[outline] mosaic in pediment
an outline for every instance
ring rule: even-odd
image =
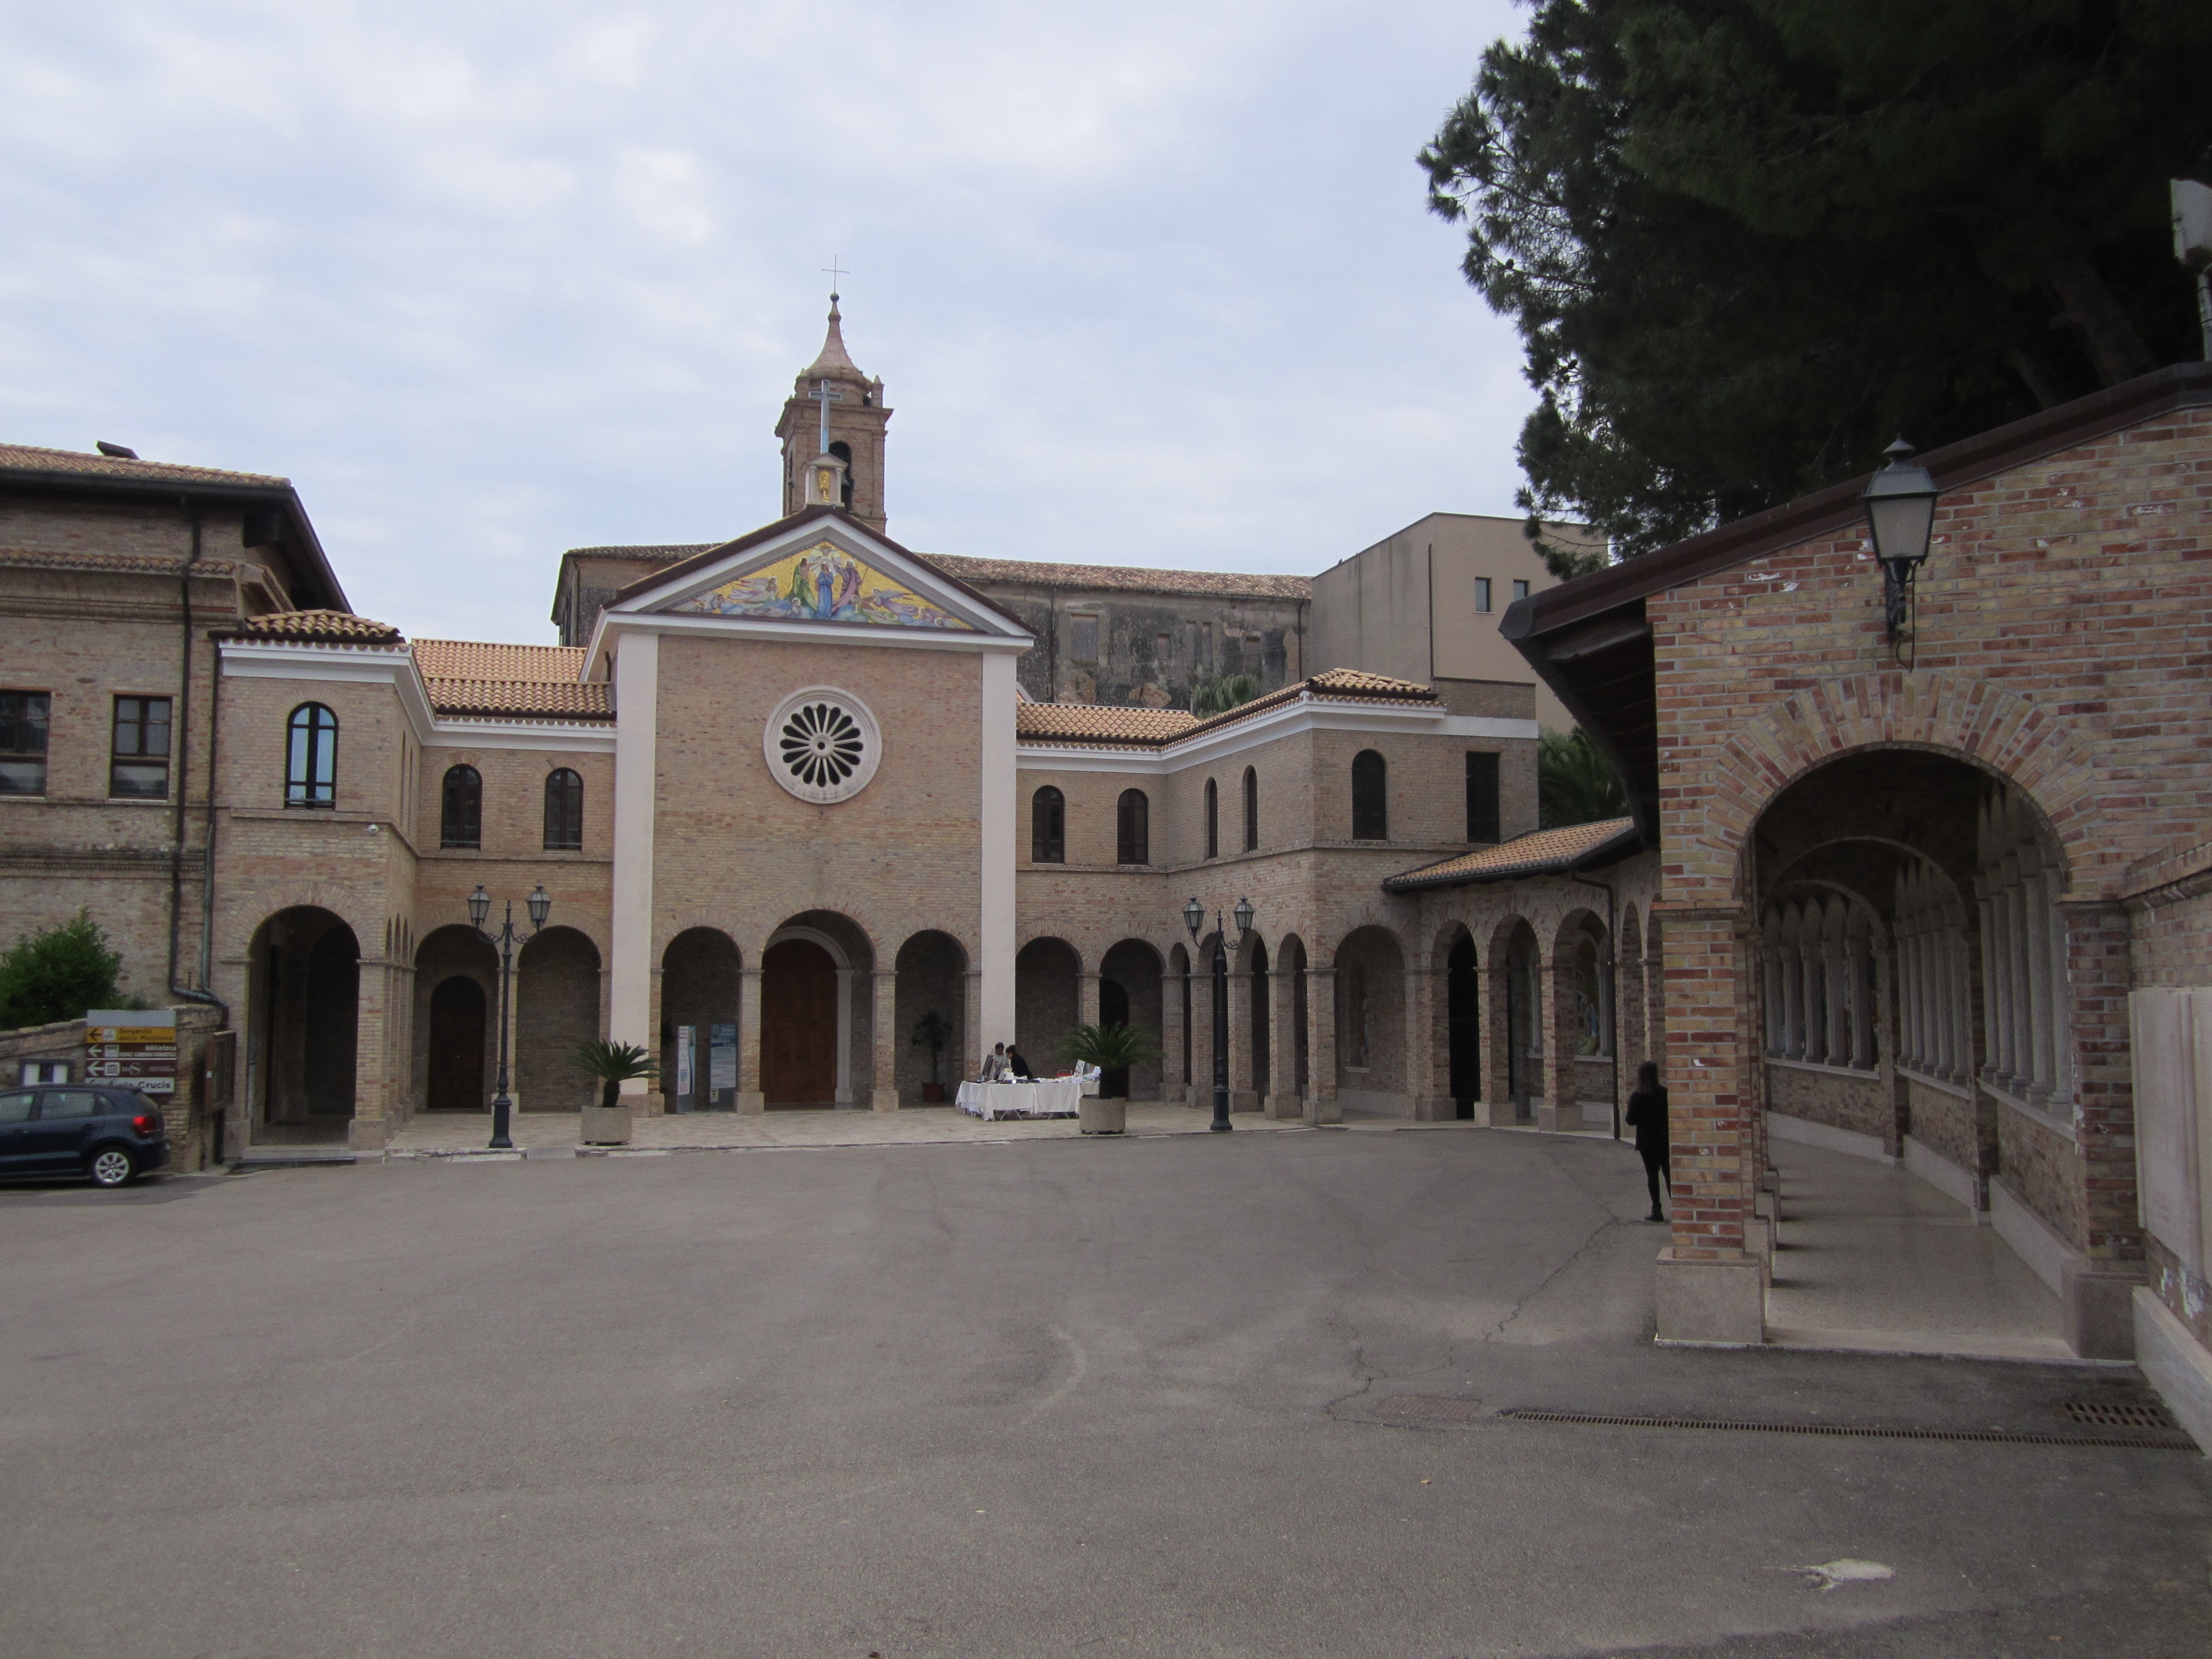
[[[684,600],[675,610],[740,617],[857,623],[878,626],[974,631],[972,625],[826,540]]]

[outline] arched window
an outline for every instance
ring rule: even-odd
[[[855,483],[853,468],[853,457],[849,444],[841,440],[831,441],[829,452],[844,462],[845,469],[842,491],[842,505],[849,512],[853,504]]]
[[[441,847],[473,848],[481,845],[481,778],[477,769],[465,763],[450,767],[444,776],[441,805]]]
[[[583,783],[580,775],[571,769],[560,768],[548,775],[544,791],[544,845],[546,850],[580,850],[583,844]]]
[[[1218,806],[1217,785],[1214,780],[1208,779],[1205,787],[1204,805],[1205,824],[1205,856],[1209,860],[1218,856]]]
[[[1383,841],[1389,838],[1387,798],[1387,766],[1383,757],[1373,750],[1364,750],[1355,756],[1352,766],[1352,836],[1354,840]]]
[[[1032,862],[1065,862],[1065,797],[1057,787],[1047,786],[1037,790],[1032,798]]]
[[[1145,792],[1133,788],[1122,792],[1117,805],[1117,863],[1127,865],[1149,864],[1149,802]]]
[[[1258,785],[1255,769],[1248,766],[1243,775],[1243,847],[1246,851],[1256,851],[1259,845]]]
[[[294,709],[289,720],[285,802],[289,807],[332,808],[335,805],[335,755],[338,726],[333,711],[319,703],[306,703]]]

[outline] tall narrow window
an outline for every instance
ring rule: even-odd
[[[1072,659],[1081,662],[1096,662],[1099,657],[1100,631],[1099,619],[1097,616],[1071,615],[1070,619],[1070,653]]]
[[[475,848],[480,846],[482,782],[477,769],[464,763],[450,767],[443,777],[440,846],[450,848]]]
[[[1500,761],[1497,753],[1469,751],[1466,756],[1466,839],[1471,842],[1495,842],[1500,840]]]
[[[1485,577],[1475,579],[1475,611],[1480,614],[1489,614],[1492,611],[1492,579]]]
[[[0,794],[43,795],[46,789],[46,757],[49,722],[50,695],[46,692],[0,691]]]
[[[849,444],[841,440],[833,441],[830,447],[830,452],[845,463],[844,478],[842,487],[842,506],[849,511],[853,504],[855,483],[853,467],[853,457]]]
[[[1149,864],[1149,801],[1142,790],[1128,789],[1120,795],[1117,809],[1117,862],[1125,865]]]
[[[167,697],[119,696],[114,698],[110,791],[111,798],[166,799],[169,790],[171,699]]]
[[[1243,775],[1243,847],[1246,851],[1255,851],[1259,845],[1259,815],[1258,787],[1255,769],[1248,766]]]
[[[1514,599],[1517,600],[1528,597],[1530,591],[1530,584],[1528,580],[1516,579],[1512,581],[1512,591]]]
[[[307,703],[295,708],[289,720],[285,805],[295,807],[331,808],[335,806],[335,756],[338,724],[333,712],[319,703]]]
[[[1204,808],[1205,822],[1205,856],[1209,860],[1218,856],[1218,808],[1217,783],[1209,778],[1205,786]]]
[[[1387,766],[1383,757],[1373,750],[1364,750],[1355,756],[1352,767],[1352,839],[1382,841],[1389,838],[1387,801]]]
[[[544,825],[544,845],[546,850],[580,850],[583,845],[583,781],[579,774],[571,769],[559,768],[549,774],[545,786]]]
[[[1032,862],[1065,862],[1065,800],[1061,791],[1048,785],[1036,791],[1032,799]]]

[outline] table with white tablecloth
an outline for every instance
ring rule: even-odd
[[[957,1103],[960,1109],[988,1121],[1007,1117],[1054,1117],[1078,1115],[1082,1096],[1097,1093],[1097,1079],[1072,1076],[1034,1080],[986,1083],[965,1081],[957,1087]]]

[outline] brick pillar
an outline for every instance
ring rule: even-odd
[[[1337,1096],[1335,970],[1309,968],[1306,975],[1308,1012],[1310,1091],[1304,1105],[1305,1121],[1316,1124],[1341,1121],[1341,1110]]]
[[[1095,971],[1079,972],[1079,1006],[1077,1018],[1079,1024],[1096,1027],[1101,1023],[1101,975]],[[1048,1058],[1056,1060],[1057,1055]]]
[[[1162,1100],[1170,1103],[1181,1103],[1188,1099],[1188,1091],[1182,1078],[1183,994],[1188,975],[1166,972],[1162,976]]]
[[[648,1049],[656,1058],[665,1052],[661,1039],[664,1002],[664,971],[657,959],[647,977],[647,991]],[[624,1085],[623,1100],[636,1115],[666,1115],[673,1079],[663,1078],[646,1081],[643,1093],[629,1094],[629,1085]],[[695,1104],[705,1098],[703,1077],[694,1084],[700,1091],[695,1097]],[[519,1021],[520,996],[516,995],[511,1016]],[[702,1063],[705,1054],[702,1032]],[[518,967],[517,988],[520,983]],[[518,1110],[522,1103],[517,1096]]]
[[[1670,1090],[1674,1207],[1672,1243],[1660,1255],[1657,1290],[1658,1338],[1675,1341],[1755,1344],[1765,1340],[1763,1263],[1745,1249],[1758,1144],[1748,1115],[1747,1067],[1763,1062],[1747,989],[1751,960],[1741,908],[1663,906],[1667,1057],[1662,1071]]]
[[[1237,1113],[1253,1113],[1261,1110],[1261,1100],[1256,1091],[1251,1027],[1254,986],[1252,975],[1238,969],[1232,955],[1228,985],[1228,1040],[1231,1110]]]
[[[391,1009],[394,977],[388,960],[380,957],[362,959],[358,967],[356,1000],[356,1033],[353,1117],[349,1126],[348,1144],[357,1150],[380,1150],[392,1137],[397,1093],[393,1074]]]
[[[1510,969],[1501,966],[1483,969],[1478,972],[1481,1040],[1482,1097],[1477,1116],[1492,1127],[1517,1122],[1519,1109],[1511,1094],[1511,1048]]]
[[[2075,1079],[2077,1147],[2064,1172],[2075,1188],[2084,1235],[2070,1241],[2084,1252],[2062,1269],[2066,1337],[2079,1355],[2100,1358],[2134,1358],[2131,1289],[2145,1279],[2145,1242],[2139,1218],[2134,1122],[2132,1049],[2130,1025],[2130,918],[2120,906],[2074,900],[2058,905],[2065,932],[2066,986],[2057,994],[2071,1015],[2052,1040],[2072,1049],[2056,1070]]]
[[[1406,1000],[1405,1021],[1407,1091],[1413,1118],[1425,1121],[1453,1120],[1457,1116],[1456,1102],[1449,1093],[1448,1001],[1446,975],[1430,969],[1407,969],[1405,973]]]
[[[762,1114],[765,1104],[761,1076],[761,1004],[762,969],[757,967],[740,967],[738,1047],[738,1085],[735,1098],[736,1110],[742,1115]]]
[[[1295,975],[1279,968],[1267,975],[1271,1048],[1270,1087],[1266,1103],[1267,1115],[1272,1119],[1295,1120],[1303,1116],[1304,1102],[1297,1089],[1294,1013],[1296,997]]]
[[[1543,992],[1539,1014],[1542,1021],[1544,1099],[1537,1113],[1538,1127],[1547,1131],[1577,1131],[1583,1127],[1575,1060],[1581,1029],[1574,1016],[1575,974],[1571,963],[1553,962],[1538,968],[1537,978]]]
[[[896,992],[897,977],[895,970],[878,969],[870,975],[873,983],[873,1010],[872,1025],[872,1079],[870,1102],[876,1112],[893,1112],[900,1109],[896,1084],[896,1067],[900,1035],[896,1028]]]

